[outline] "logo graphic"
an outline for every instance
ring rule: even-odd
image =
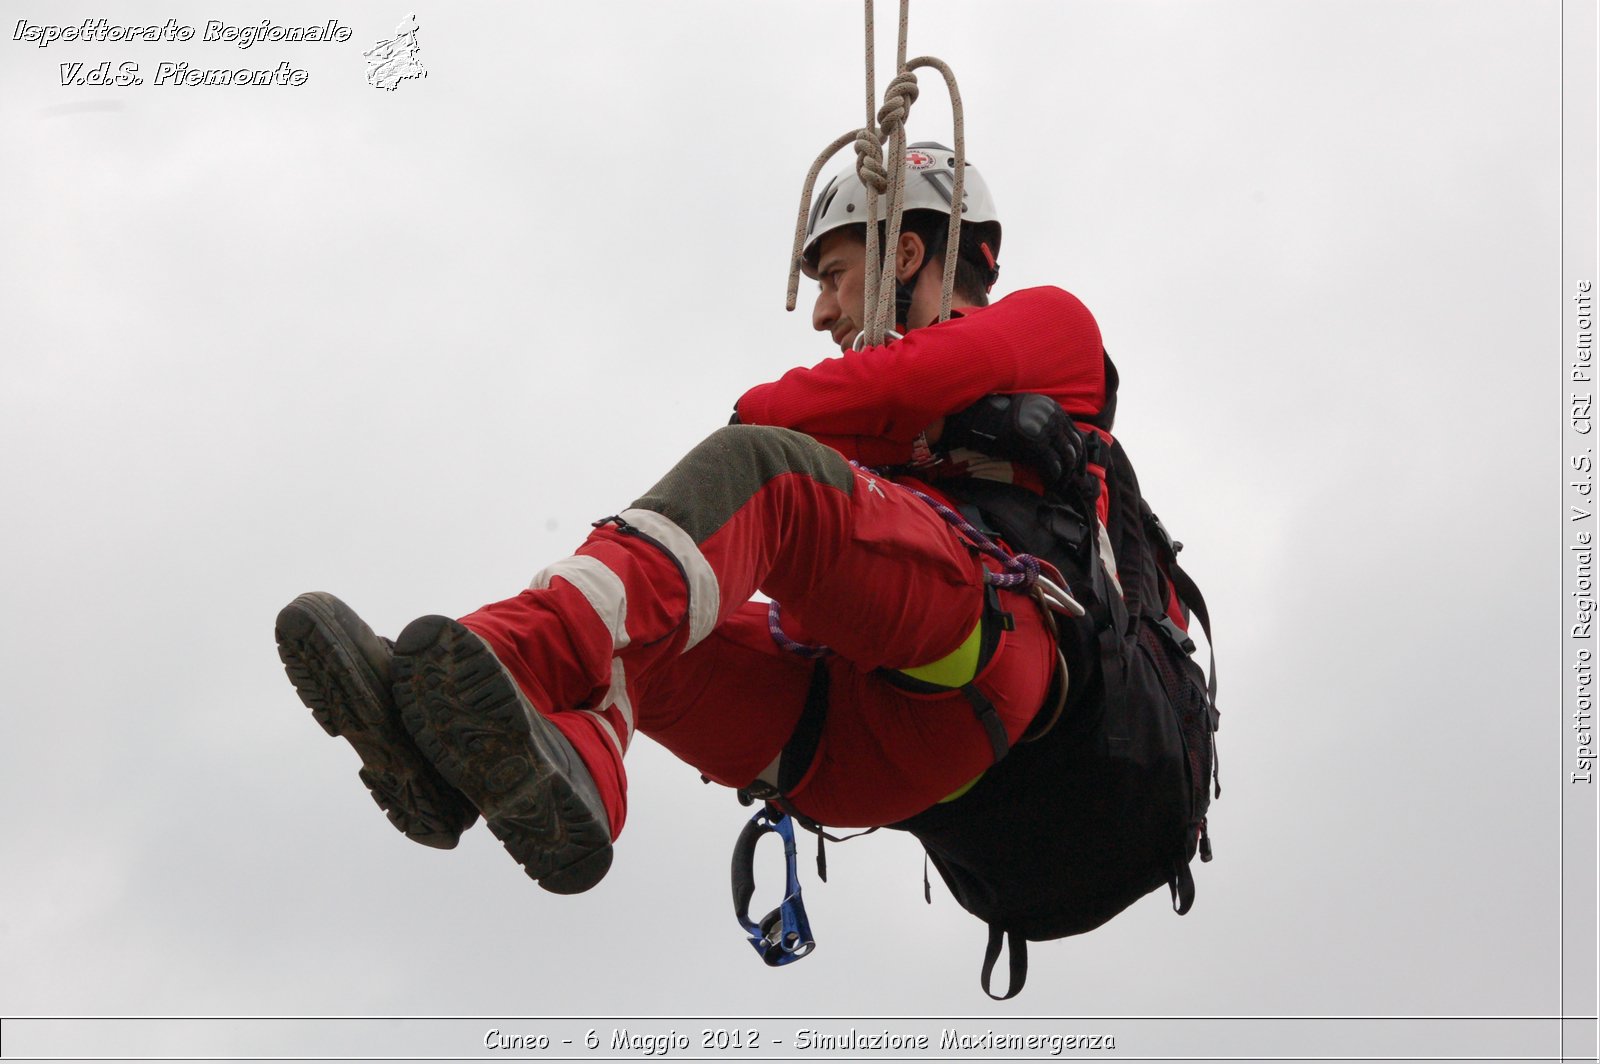
[[[933,156],[918,150],[909,150],[905,158],[905,165],[914,169],[921,169],[935,163]]]
[[[869,494],[875,494],[886,499],[888,497],[878,484],[877,480],[857,472],[856,474],[857,478],[865,482],[867,490]]]
[[[392,38],[380,41],[371,49],[363,53],[367,60],[367,82],[376,88],[394,91],[402,80],[426,78],[428,72],[416,57],[419,50],[417,16],[413,13],[407,15],[400,21]]]

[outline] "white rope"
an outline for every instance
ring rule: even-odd
[[[884,103],[876,113],[877,135],[873,153],[878,165],[869,179],[858,144],[858,173],[868,188],[868,246],[865,251],[864,274],[867,281],[863,298],[865,342],[869,347],[881,344],[894,322],[897,254],[904,193],[905,120],[917,93],[916,80],[905,69],[909,16],[909,0],[900,0],[896,73],[885,93]],[[888,223],[882,257],[877,253],[875,194],[889,190]],[[866,89],[870,121],[875,84],[869,73]],[[889,146],[886,168],[878,156],[878,148],[886,139]],[[874,41],[869,35],[866,52],[871,55]],[[870,18],[872,0],[865,0]]]
[[[805,234],[817,177],[830,159],[847,144],[854,143],[857,156],[856,171],[866,190],[867,200],[863,305],[863,338],[867,346],[881,344],[894,325],[897,246],[901,229],[905,181],[905,122],[919,92],[914,70],[931,67],[943,76],[951,99],[955,146],[955,174],[941,288],[939,321],[948,320],[952,301],[964,191],[965,150],[963,110],[955,77],[947,64],[929,55],[906,61],[910,0],[900,0],[896,74],[885,91],[883,104],[874,112],[874,31],[873,0],[864,0],[865,20],[866,126],[838,136],[813,162],[804,181],[796,223],[785,309],[796,309]],[[889,194],[888,225],[881,257],[877,218],[878,195]],[[887,162],[881,148],[888,141]]]
[[[803,244],[816,180],[821,170],[842,148],[856,140],[859,132],[854,129],[839,136],[816,158],[809,169],[803,185],[792,247],[791,264],[788,283],[786,309],[791,312],[796,309]]]
[[[881,131],[875,122],[874,109],[875,78],[874,55],[875,36],[872,0],[864,0],[865,14],[866,120],[856,142],[856,170],[866,189],[867,200],[865,262],[863,304],[866,321],[862,323],[868,344],[881,343],[882,334],[873,335],[880,281],[878,232],[876,224],[878,195],[888,186],[881,153]]]
[[[962,209],[964,202],[964,173],[965,169],[964,118],[962,102],[955,77],[948,65],[935,57],[922,56],[907,64],[907,69],[933,68],[943,76],[950,96],[954,134],[955,156],[955,177],[951,195],[952,199],[942,278],[940,311],[938,321],[949,320],[958,252]]]

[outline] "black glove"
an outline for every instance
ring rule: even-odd
[[[959,412],[948,416],[938,443],[941,449],[966,448],[992,457],[1019,462],[1039,472],[1047,488],[1058,493],[1071,489],[1086,471],[1084,443],[1074,423],[1054,399],[1041,394],[1028,393],[1012,395],[989,395]]]

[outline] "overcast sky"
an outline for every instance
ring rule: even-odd
[[[920,849],[890,832],[829,850],[830,882],[804,881],[818,952],[781,972],[758,964],[729,910],[728,854],[748,811],[645,739],[630,752],[631,812],[610,876],[588,896],[541,892],[480,826],[452,853],[411,845],[382,822],[346,745],[323,736],[284,678],[270,635],[275,611],[302,590],[333,590],[388,635],[421,613],[461,614],[518,590],[720,423],[745,388],[831,354],[805,313],[783,313],[786,260],[801,181],[814,154],[864,116],[859,3],[443,3],[416,8],[426,79],[370,88],[362,56],[411,9],[378,3],[7,2],[0,46],[0,553],[4,739],[0,746],[0,1009],[15,1014],[988,1014],[975,980],[985,933],[940,887],[924,906]],[[1042,3],[917,0],[910,51],[945,58],[961,81],[970,158],[983,168],[1005,221],[1002,290],[1054,283],[1088,303],[1123,374],[1118,432],[1213,608],[1221,672],[1223,797],[1212,809],[1217,861],[1196,868],[1198,903],[1181,921],[1156,894],[1092,935],[1034,948],[1025,1010],[1085,1014],[1546,1014],[1556,1010],[1559,735],[1552,490],[1562,337],[1558,4],[1400,0]],[[122,21],[345,23],[347,44],[31,44],[10,39],[16,21],[67,24],[98,15]],[[298,87],[60,86],[60,62],[300,67]],[[948,139],[950,110],[926,75],[912,137]],[[893,63],[892,3],[880,3],[880,76]]]

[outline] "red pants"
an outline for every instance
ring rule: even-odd
[[[538,708],[571,740],[601,787],[615,837],[625,818],[627,788],[621,758],[635,729],[649,735],[710,778],[731,786],[746,786],[775,760],[794,730],[812,683],[813,662],[777,647],[767,628],[767,605],[748,601],[757,590],[782,603],[784,629],[795,639],[828,644],[829,703],[811,768],[787,794],[796,809],[826,824],[849,828],[895,822],[925,809],[983,772],[993,761],[992,747],[969,701],[958,692],[914,696],[893,686],[873,670],[915,667],[943,659],[968,638],[982,613],[985,563],[940,516],[904,488],[849,466],[837,452],[788,430],[733,425],[710,436],[632,508],[595,530],[575,555],[539,573],[531,589],[461,619],[486,641]],[[1055,658],[1041,616],[1030,598],[1002,591],[1002,605],[1016,620],[978,681],[1014,742],[1044,700]]]

